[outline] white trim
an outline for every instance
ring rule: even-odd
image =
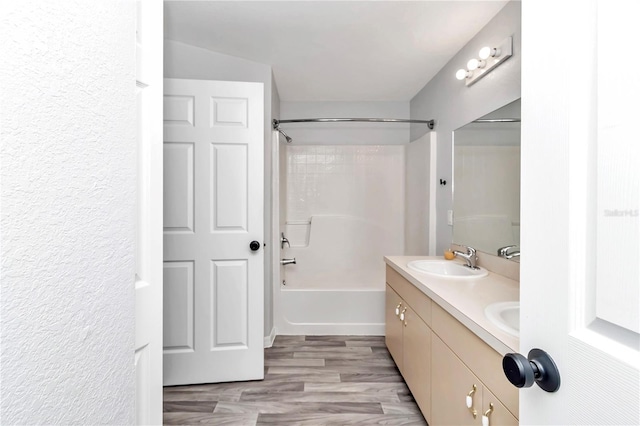
[[[273,346],[273,343],[276,337],[276,328],[274,327],[273,326],[269,335],[264,337],[264,348],[269,348]]]
[[[428,256],[436,256],[436,249],[437,219],[436,199],[437,183],[436,185],[437,177],[437,139],[436,132],[430,132],[430,164],[429,166],[430,170],[429,205],[429,209]]]
[[[265,347],[271,347],[275,338],[276,332],[277,316],[280,312],[280,283],[282,279],[280,261],[281,257],[280,236],[280,163],[279,159],[280,153],[280,133],[275,130],[272,133],[272,177],[271,175],[272,189],[271,193],[272,199],[272,224],[272,281],[270,290],[272,294],[272,317],[273,325],[270,335],[265,337],[264,341]]]
[[[385,323],[374,323],[360,324],[348,323],[344,324],[332,323],[288,323],[285,319],[278,328],[278,335],[353,335],[376,336],[385,336]]]

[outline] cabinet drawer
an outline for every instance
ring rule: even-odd
[[[422,319],[428,326],[431,326],[431,299],[424,294],[392,268],[387,265],[386,268],[386,283],[393,288],[396,292]]]
[[[519,400],[518,389],[512,386],[502,372],[502,356],[438,305],[433,303],[432,310],[432,329],[443,341],[481,381],[485,384],[516,418],[518,418]]]

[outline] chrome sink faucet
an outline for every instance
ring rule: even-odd
[[[468,246],[466,247],[467,251],[468,252],[464,253],[459,251],[453,251],[454,255],[458,257],[458,256],[466,260],[466,266],[472,269],[480,269],[476,265],[477,260],[476,251],[477,250],[472,247]]]
[[[506,259],[511,259],[515,257],[519,257],[520,255],[520,250],[519,250],[517,245],[511,245],[503,247],[502,247],[498,249],[497,253],[499,257],[502,257]],[[511,251],[510,252],[511,249],[515,249]]]

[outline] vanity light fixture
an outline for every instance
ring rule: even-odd
[[[464,80],[465,78],[469,78],[473,76],[473,74],[472,72],[465,69],[461,69],[456,72],[456,78],[459,80]]]
[[[481,48],[478,55],[480,59],[472,58],[467,63],[466,69],[461,69],[456,72],[456,79],[465,81],[466,86],[470,86],[483,77],[493,69],[510,57],[512,56],[512,37],[509,37],[504,40],[496,47],[485,46]]]
[[[474,58],[474,59],[469,60],[467,63],[467,69],[470,71],[474,71],[479,68],[483,68],[486,66],[486,62],[483,60],[479,60]]]

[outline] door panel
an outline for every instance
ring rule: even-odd
[[[252,241],[263,242],[263,88],[261,83],[250,83],[165,79],[165,214],[170,220],[165,224],[164,251],[167,291],[176,296],[165,300],[165,327],[170,338],[165,346],[165,385],[261,379],[264,373],[263,360],[263,250],[251,251],[248,244]],[[193,266],[193,292],[188,292],[186,271],[178,272],[179,266],[188,264]],[[193,336],[193,350],[183,350],[167,344],[185,345],[185,336]]]
[[[165,352],[194,352],[194,301],[193,297],[194,291],[194,262],[165,262],[163,279],[164,291],[164,307],[163,311],[165,324],[163,328],[163,344]]]
[[[247,333],[247,304],[248,296],[247,261],[212,261],[212,275],[211,297],[212,305],[211,310],[214,314],[213,328],[214,332],[212,350],[234,346],[248,346]]]
[[[247,231],[247,195],[248,191],[247,172],[248,153],[246,145],[235,146],[231,145],[211,144],[211,191],[210,198],[212,202],[211,211],[211,232]]]
[[[195,100],[195,96],[165,95],[163,99],[163,108],[164,112],[163,117],[165,126],[171,125],[176,126],[186,126],[193,127],[195,124],[194,108]]]
[[[638,327],[640,307],[638,202],[640,193],[640,175],[637,167],[640,150],[637,140],[637,100],[640,96],[640,84],[619,77],[627,69],[635,69],[640,63],[637,55],[629,55],[637,43],[627,35],[640,14],[640,4],[636,1],[616,2],[590,0],[581,2],[578,20],[574,6],[560,2],[553,3],[554,14],[548,15],[550,2],[523,2],[523,49],[529,57],[545,56],[546,67],[523,61],[522,126],[522,178],[521,353],[526,355],[531,348],[541,348],[554,358],[561,376],[560,390],[549,394],[536,387],[520,391],[520,421],[524,424],[640,424],[640,338]],[[560,38],[571,49],[549,52],[547,46]],[[575,64],[580,62],[580,72],[575,73]]]
[[[163,208],[164,218],[164,232],[176,232],[180,233],[187,232],[194,233],[194,207],[195,203],[194,188],[194,143],[164,143],[164,191],[165,195]]]

